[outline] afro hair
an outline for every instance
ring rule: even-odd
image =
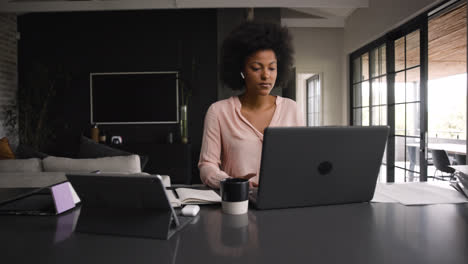
[[[287,84],[288,79],[293,63],[293,57],[294,51],[292,45],[292,38],[287,28],[273,23],[264,23],[248,21],[240,25],[232,31],[224,41],[222,48],[221,75],[223,82],[233,90],[242,90],[244,87],[244,81],[239,74],[244,68],[246,60],[249,56],[258,51],[263,50],[273,50],[277,59],[277,72],[276,86],[282,86]]]

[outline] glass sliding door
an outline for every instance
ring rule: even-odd
[[[354,60],[353,65],[354,70],[353,77],[353,125],[369,126],[370,112],[369,108],[370,98],[369,75],[369,53],[365,53]]]
[[[352,108],[351,124],[363,126],[368,125],[388,125],[391,129],[380,172],[379,180],[383,182],[408,182],[426,180],[426,169],[424,136],[426,131],[425,92],[426,87],[424,81],[427,75],[427,44],[427,26],[427,18],[420,17],[407,26],[388,34],[382,39],[372,43],[351,55]]]
[[[390,133],[379,179],[389,182],[402,182],[425,181],[429,178],[434,178],[435,167],[431,155],[431,149],[445,149],[451,164],[466,164],[467,110],[467,6],[466,1],[451,1],[440,4],[429,11],[423,13],[401,26],[387,33],[382,37],[354,52],[350,56],[350,99],[351,109],[350,119],[352,125],[390,125]]]
[[[371,50],[370,55],[370,67],[371,71],[370,82],[371,87],[370,92],[370,109],[371,125],[377,126],[378,125],[388,125],[387,118],[388,107],[387,106],[387,75],[386,46],[385,44]],[[379,182],[387,182],[387,151],[385,151],[379,176]]]
[[[429,153],[433,149],[444,149],[452,164],[466,164],[466,119],[467,76],[466,72],[467,58],[467,16],[466,3],[450,7],[430,16],[428,24],[428,145]],[[440,179],[446,179],[440,171],[436,173],[435,166],[428,165],[428,177],[436,177]]]
[[[392,110],[394,118],[394,134],[392,134],[394,146],[394,182],[411,182],[420,180],[421,170],[420,154],[422,137],[421,124],[421,53],[420,45],[421,35],[421,29],[417,29],[402,36],[393,41],[394,51],[394,62],[393,97]]]
[[[353,92],[353,104],[353,125],[367,126],[372,125],[387,125],[387,76],[386,45],[384,44],[371,49],[370,52],[364,53],[353,60]],[[385,151],[379,177],[379,181],[386,182],[387,168],[386,169],[387,161],[386,153]]]

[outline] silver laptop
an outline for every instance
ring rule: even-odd
[[[371,201],[373,196],[390,128],[386,126],[359,127],[272,127],[265,129],[261,161],[259,187],[251,192],[250,199],[257,209],[267,209],[350,203]]]

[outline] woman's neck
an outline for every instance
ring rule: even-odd
[[[240,101],[242,105],[242,107],[247,108],[253,110],[262,110],[267,109],[271,107],[275,104],[275,100],[276,100],[275,96],[270,95],[262,96],[249,94],[247,92],[239,96]]]

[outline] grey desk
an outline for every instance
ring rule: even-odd
[[[77,210],[58,217],[38,217],[0,216],[0,259],[2,263],[264,263],[411,263],[438,264],[442,263],[461,264],[468,264],[468,205],[403,206],[398,204],[374,204],[362,203],[358,204],[264,211],[256,211],[252,208],[247,215],[235,217],[223,215],[217,206],[203,207],[200,215],[190,225],[167,241],[76,233],[72,232]]]

